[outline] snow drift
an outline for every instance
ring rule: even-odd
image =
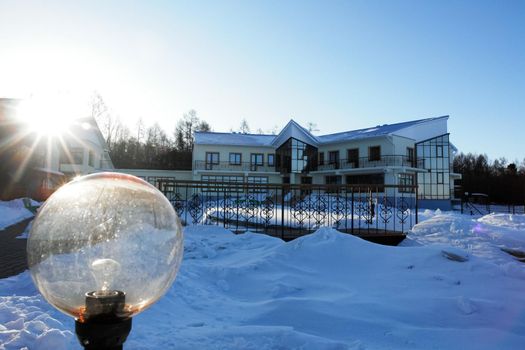
[[[519,349],[525,342],[525,265],[499,249],[498,245],[518,245],[525,240],[524,217],[487,216],[478,220],[455,214],[433,215],[415,227],[407,247],[392,247],[377,245],[324,227],[315,233],[287,243],[272,237],[251,233],[236,235],[219,227],[195,226],[185,228],[185,253],[183,263],[175,284],[157,304],[135,318],[132,332],[126,343],[126,349],[352,349]],[[75,338],[73,320],[53,309],[43,301],[32,285],[29,274],[25,273],[0,281],[0,349],[17,349],[23,346],[33,349],[81,349]],[[476,225],[480,225],[486,234],[479,240]],[[499,232],[499,240],[492,239]]]

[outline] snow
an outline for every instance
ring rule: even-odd
[[[25,219],[32,217],[34,215],[32,212],[25,208],[24,204],[23,199],[16,199],[9,201],[0,201],[0,230],[2,230]],[[30,201],[32,205],[38,205],[39,203],[34,201]]]
[[[419,216],[426,220],[415,226],[404,246],[392,247],[373,244],[330,228],[321,228],[315,233],[286,243],[276,238],[253,233],[238,235],[216,226],[190,226],[185,228],[185,247],[184,260],[174,285],[158,303],[134,318],[132,331],[125,345],[126,349],[174,348],[183,349],[514,349],[522,348],[525,338],[525,265],[500,248],[524,249],[525,239],[525,216],[495,214],[477,218],[448,212],[424,211]],[[18,349],[24,346],[31,349],[81,349],[74,334],[74,322],[47,304],[33,286],[28,271],[0,281],[0,349]]]
[[[272,141],[275,139],[276,135],[252,134],[234,133],[212,132],[204,132],[195,132],[195,144],[214,145],[220,145],[224,144],[228,145],[251,146],[258,146],[267,147],[271,146]]]
[[[480,217],[475,217],[453,213],[445,213],[437,212],[433,217],[430,210],[419,216],[428,219],[415,226],[405,241],[400,244],[405,246],[418,244],[427,246],[432,245],[448,245],[461,248],[473,255],[501,264],[512,262],[516,259],[504,250],[525,252],[525,215],[499,214],[494,213]]]
[[[317,136],[320,144],[326,144],[352,140],[395,134],[401,130],[414,126],[444,118],[445,117],[437,117],[435,118],[428,118],[392,124],[379,125],[375,127],[355,130],[348,131],[325,135]]]

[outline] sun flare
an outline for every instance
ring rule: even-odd
[[[69,105],[68,104],[55,98],[47,97],[49,98],[31,98],[24,101],[21,104],[18,111],[18,118],[27,126],[28,131],[36,133],[39,136],[61,136],[69,129],[74,119],[74,115]]]

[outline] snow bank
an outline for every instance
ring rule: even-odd
[[[34,214],[30,211],[25,208],[24,204],[23,199],[16,199],[9,201],[0,201],[0,230],[2,230],[25,219],[32,217]],[[31,201],[33,205],[37,205],[38,202]]]
[[[36,291],[28,271],[19,275],[0,281],[0,349],[20,349],[24,348],[35,349],[68,349],[74,334],[70,322],[65,316],[60,317],[61,321],[51,315],[56,313]]]
[[[487,259],[498,264],[503,264],[516,261],[514,257],[504,251],[510,251],[525,252],[525,215],[499,214],[491,214],[480,217],[474,217],[451,212],[443,213],[438,212],[433,215],[427,215],[426,220],[415,226],[406,239],[401,245],[425,245],[444,244],[462,248],[473,255]]]
[[[217,226],[193,226],[185,228],[185,253],[183,263],[175,284],[159,302],[134,318],[133,329],[126,343],[126,349],[348,349],[519,349],[525,342],[525,265],[512,258],[483,253],[482,245],[492,244],[488,238],[477,242],[479,250],[463,248],[451,238],[468,241],[472,235],[471,226],[496,227],[518,231],[510,217],[501,217],[497,226],[484,222],[490,218],[478,221],[449,214],[435,214],[416,228],[411,236],[414,247],[393,247],[377,245],[327,228],[287,243],[275,238],[253,233],[236,235]],[[73,321],[47,305],[36,292],[27,273],[0,281],[0,295],[11,295],[0,298],[0,349],[20,348],[21,344],[31,349],[63,348],[80,349],[75,337]],[[423,231],[435,238],[424,239]]]

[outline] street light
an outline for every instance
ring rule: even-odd
[[[171,204],[160,191],[148,183],[134,176],[116,173],[99,173],[82,177],[67,184],[54,193],[41,207],[32,227],[27,244],[28,263],[34,283],[48,302],[59,310],[75,318],[76,333],[82,345],[87,349],[121,349],[131,329],[131,317],[144,310],[158,300],[172,284],[179,269],[183,252],[183,237],[180,221]]]

